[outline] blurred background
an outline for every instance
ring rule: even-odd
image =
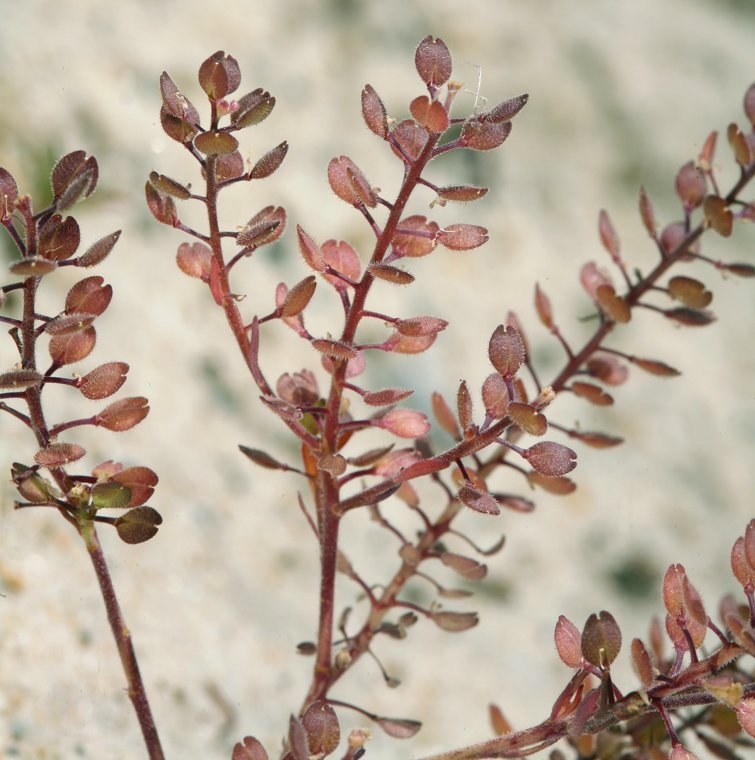
[[[381,310],[403,315],[433,314],[451,322],[431,351],[418,357],[391,357],[374,369],[375,388],[390,384],[416,388],[411,406],[427,410],[433,389],[452,399],[462,377],[476,389],[488,373],[488,335],[513,309],[523,322],[544,382],[562,367],[561,349],[538,323],[532,303],[536,280],[551,298],[560,328],[577,346],[588,333],[590,306],[577,281],[580,266],[590,259],[609,265],[597,235],[598,211],[609,210],[630,266],[647,271],[657,256],[636,214],[639,186],[644,184],[662,226],[681,215],[673,190],[677,168],[697,156],[708,133],[736,121],[745,127],[741,96],[755,79],[755,5],[747,0],[549,0],[277,1],[74,3],[0,0],[0,161],[25,191],[46,200],[49,170],[59,155],[80,148],[98,157],[101,178],[97,193],[76,210],[85,246],[117,228],[124,231],[115,252],[96,272],[114,285],[115,298],[97,325],[99,345],[77,372],[116,359],[132,365],[123,395],[148,395],[152,412],[140,427],[121,435],[81,429],[68,437],[86,446],[89,466],[106,459],[151,466],[162,479],[152,502],[165,519],[157,537],[143,546],[127,547],[110,530],[101,533],[169,758],[222,758],[243,734],[256,734],[275,756],[288,719],[303,697],[313,661],[294,655],[296,644],[315,636],[317,549],[296,505],[297,481],[256,468],[237,452],[238,442],[294,461],[295,449],[257,400],[221,315],[204,289],[178,272],[173,258],[182,236],[154,222],[144,206],[144,181],[151,170],[196,183],[195,164],[160,130],[158,77],[164,69],[201,111],[198,64],[218,49],[236,56],[244,76],[239,93],[262,86],[278,98],[270,119],[246,133],[243,148],[252,161],[286,138],[290,154],[275,176],[228,195],[224,221],[232,229],[269,204],[279,204],[318,241],[337,237],[367,251],[369,233],[361,217],[330,193],[325,169],[332,156],[349,155],[388,198],[400,179],[400,163],[361,122],[360,91],[369,81],[396,119],[423,90],[412,63],[415,46],[427,33],[444,38],[454,56],[454,77],[465,82],[457,113],[479,110],[526,91],[531,97],[502,150],[440,159],[430,174],[439,184],[470,183],[491,187],[477,203],[429,210],[430,196],[416,198],[413,212],[488,226],[491,242],[472,253],[439,252],[409,264],[419,281],[410,289],[381,290]],[[654,315],[640,314],[610,339],[622,351],[665,361],[685,374],[669,381],[634,371],[609,410],[559,398],[549,416],[563,424],[622,435],[626,445],[602,452],[579,446],[578,492],[565,498],[537,492],[534,514],[465,515],[459,525],[485,547],[507,535],[475,597],[452,608],[481,612],[480,626],[464,634],[447,634],[422,621],[403,642],[379,641],[375,652],[401,687],[388,689],[376,665],[365,659],[332,695],[383,715],[423,719],[425,727],[411,742],[399,743],[375,730],[369,757],[414,757],[488,738],[487,703],[496,701],[517,729],[540,721],[571,674],[557,659],[551,637],[559,613],[581,626],[591,611],[612,610],[628,641],[646,634],[650,616],[661,612],[660,581],[669,562],[683,562],[713,614],[722,593],[737,590],[728,568],[728,549],[753,515],[755,428],[754,284],[690,266],[714,291],[715,325],[682,330]],[[144,753],[92,571],[78,537],[58,515],[42,510],[13,511],[14,492],[5,475],[0,493],[0,756],[25,758],[142,758]],[[237,268],[237,289],[248,294],[249,313],[267,313],[277,281],[296,282],[307,274],[290,230],[279,243]],[[396,546],[365,518],[346,521],[348,556],[369,583],[384,580],[397,562]],[[263,365],[269,378],[319,364],[309,349],[273,330]],[[711,257],[753,263],[754,230],[740,225],[729,242],[706,236],[703,249]],[[33,459],[32,437],[7,415],[0,418],[0,463]],[[69,393],[54,397],[61,420],[92,414],[94,404]],[[333,298],[321,287],[309,329],[327,331]],[[720,185],[727,189],[735,176],[725,138],[719,140]],[[51,312],[76,278],[65,271],[48,290]],[[615,679],[625,691],[635,686],[626,654]],[[18,358],[7,337],[0,342],[0,372]],[[342,586],[341,605],[357,605],[354,586]],[[342,713],[343,729],[365,724],[357,714]],[[405,526],[398,502],[385,512]]]

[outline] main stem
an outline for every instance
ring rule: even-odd
[[[312,681],[302,708],[302,712],[315,701],[325,698],[330,688],[342,671],[334,672],[331,661],[335,606],[335,578],[337,569],[338,539],[341,515],[336,509],[340,499],[338,478],[325,471],[318,471],[315,490],[320,543],[320,604],[316,658]],[[373,250],[371,264],[382,261],[396,232],[398,225],[410,196],[417,184],[424,168],[431,159],[437,142],[437,137],[429,137],[426,145],[416,160],[407,166],[401,188]],[[322,454],[338,452],[339,420],[347,362],[336,362],[332,377],[322,435]],[[367,269],[356,289],[346,318],[341,338],[344,343],[353,344],[358,325],[363,315],[367,296],[374,280]]]
[[[106,609],[109,623],[114,636],[128,685],[128,694],[136,713],[148,752],[150,760],[164,760],[165,756],[163,752],[136,657],[131,635],[122,614],[102,548],[94,525],[90,520],[80,526],[80,533],[85,543],[96,574]]]

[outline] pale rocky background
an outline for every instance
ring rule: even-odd
[[[535,318],[531,299],[536,279],[551,296],[561,326],[578,344],[589,305],[578,284],[577,269],[589,258],[608,263],[596,232],[598,209],[609,209],[631,264],[647,269],[656,256],[636,213],[638,185],[644,184],[663,222],[678,218],[672,180],[679,166],[696,155],[709,131],[743,119],[742,94],[755,77],[755,3],[745,0],[512,0],[250,1],[60,2],[0,0],[0,162],[29,190],[41,188],[55,156],[80,147],[98,156],[102,173],[98,193],[77,211],[86,243],[122,227],[122,241],[98,273],[115,285],[115,299],[98,323],[99,345],[80,370],[117,358],[132,365],[124,394],[149,396],[152,412],[142,426],[122,435],[82,431],[69,436],[87,446],[90,466],[106,458],[152,466],[162,479],[152,503],[166,519],[156,539],[130,548],[106,530],[101,535],[139,655],[168,758],[227,758],[235,740],[254,732],[275,754],[289,714],[301,701],[312,661],[294,655],[295,644],[314,635],[317,551],[294,500],[299,483],[250,465],[235,445],[263,446],[281,458],[295,454],[252,390],[222,319],[206,292],[176,270],[172,257],[183,237],[154,223],[143,205],[143,184],[151,168],[190,181],[194,167],[159,127],[158,75],[164,68],[200,107],[196,68],[218,48],[237,56],[244,76],[241,92],[262,85],[279,98],[275,112],[244,143],[252,158],[287,138],[292,147],[280,173],[231,197],[227,224],[240,224],[269,202],[281,205],[319,241],[336,236],[358,245],[369,240],[362,218],[331,195],[324,170],[330,157],[348,153],[386,194],[398,179],[398,162],[360,122],[359,92],[370,81],[397,118],[422,88],[413,68],[413,47],[427,33],[443,37],[455,56],[455,77],[466,82],[466,109],[529,91],[531,99],[503,150],[437,164],[437,181],[486,183],[492,192],[476,204],[428,212],[429,196],[416,200],[415,212],[488,225],[492,241],[474,254],[439,253],[410,264],[419,281],[384,307],[407,315],[432,313],[452,322],[430,353],[383,363],[375,384],[416,385],[415,404],[425,408],[433,388],[452,398],[462,376],[475,388],[489,371],[486,350],[489,333],[514,308],[526,326],[545,380],[555,372],[562,355]],[[369,758],[414,757],[489,737],[485,705],[495,700],[517,728],[542,720],[569,674],[554,653],[551,630],[560,612],[580,625],[591,612],[610,608],[629,639],[645,635],[650,615],[662,611],[658,584],[668,563],[682,561],[713,611],[722,592],[736,590],[728,569],[728,550],[753,514],[755,431],[754,283],[700,271],[714,291],[718,323],[704,330],[681,329],[641,314],[611,344],[677,366],[685,376],[665,381],[635,371],[610,411],[559,399],[554,419],[623,435],[628,445],[602,452],[579,447],[578,493],[565,499],[539,494],[534,515],[464,516],[462,527],[487,546],[505,532],[508,541],[477,596],[455,608],[480,610],[482,623],[472,632],[452,636],[421,622],[404,642],[379,641],[375,650],[402,687],[388,690],[374,664],[366,659],[333,695],[382,714],[423,719],[426,728],[404,744],[375,731]],[[71,527],[51,511],[13,511],[14,492],[4,477],[0,496],[0,757],[29,760],[83,758],[130,760],[145,756],[88,558]],[[281,243],[238,271],[241,287],[266,310],[276,281],[294,282],[306,274],[290,231]],[[395,548],[371,523],[349,520],[349,556],[370,581],[379,581],[396,564]],[[0,419],[0,462],[31,460],[32,438],[7,416]],[[317,363],[288,337],[268,348],[268,377]],[[750,226],[728,243],[706,237],[707,254],[753,263],[755,236]],[[60,419],[88,414],[97,406],[69,393],[60,395]],[[725,139],[718,141],[724,187],[733,177]],[[8,338],[0,341],[0,369],[14,364],[14,348]],[[624,658],[616,680],[628,690],[635,683]],[[354,604],[354,587],[342,587],[342,604]],[[345,730],[364,721],[343,712]],[[619,583],[627,573],[650,587]]]

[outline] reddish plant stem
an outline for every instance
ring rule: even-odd
[[[75,526],[84,541],[93,564],[110,625],[119,653],[128,686],[128,692],[136,713],[149,755],[150,760],[165,760],[131,640],[131,636],[120,610],[106,561],[90,514],[79,513],[74,517],[72,511],[59,507],[60,514]],[[36,296],[40,278],[27,278],[24,284],[23,319],[21,328],[22,364],[26,369],[36,369]],[[29,411],[30,424],[40,448],[48,446],[51,437],[46,421],[41,399],[42,385],[28,388],[24,394]],[[30,216],[27,220],[27,245],[33,256],[36,252],[37,240],[37,225]],[[68,476],[62,468],[51,468],[50,472],[63,494],[67,492],[70,485]]]
[[[336,477],[324,471],[318,471],[315,493],[320,542],[320,605],[316,656],[312,681],[302,708],[302,713],[312,702],[325,698],[330,687],[341,671],[334,671],[331,662],[335,607],[335,579],[338,551],[338,537],[341,515],[337,508],[339,501],[339,487]],[[399,193],[373,249],[370,264],[382,261],[391,243],[408,200],[418,183],[422,172],[432,156],[438,138],[430,137],[417,160],[408,166]],[[339,418],[346,377],[346,362],[334,362],[335,366],[332,376],[323,428],[321,454],[338,452]],[[347,313],[341,339],[345,343],[352,344],[359,323],[365,313],[365,304],[374,278],[367,270],[356,287],[352,303]]]
[[[102,548],[93,523],[88,519],[79,523],[79,531],[85,543],[96,574],[106,609],[108,620],[116,642],[123,669],[128,683],[128,695],[134,707],[148,752],[150,760],[164,760],[164,755],[140,671],[130,632],[123,617]]]

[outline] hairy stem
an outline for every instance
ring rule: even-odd
[[[102,548],[93,523],[88,520],[79,524],[79,531],[85,543],[95,571],[105,605],[108,619],[116,643],[128,686],[128,693],[135,710],[149,755],[150,760],[164,760],[165,756],[161,745],[140,671],[130,632],[123,617]]]

